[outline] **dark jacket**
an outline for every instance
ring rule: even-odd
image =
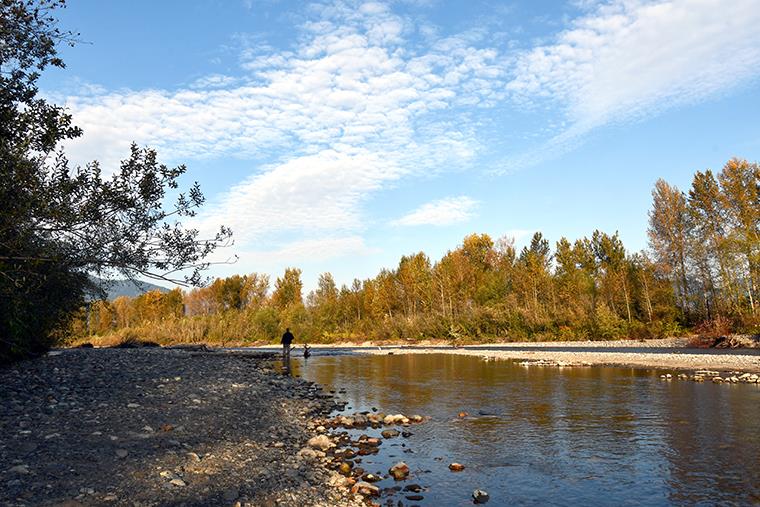
[[[294,340],[294,336],[290,331],[286,331],[282,336],[281,343],[285,345],[290,345],[293,340]]]

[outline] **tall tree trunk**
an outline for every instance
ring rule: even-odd
[[[651,325],[652,321],[652,308],[650,295],[647,281],[646,280],[646,274],[642,269],[641,276],[644,288],[645,297],[648,319],[648,321]]]
[[[623,274],[622,282],[625,302],[626,306],[627,315],[628,323],[631,325],[632,321],[629,298],[628,294],[627,285],[625,279],[625,274]]]
[[[440,289],[441,303],[441,305],[443,316],[445,319],[447,314],[446,309],[445,297],[443,284],[442,281],[439,285]]]
[[[680,272],[681,282],[681,292],[682,302],[684,315],[688,317],[689,313],[688,304],[688,285],[686,273],[685,260],[685,256],[682,250],[679,253],[679,261],[681,273]]]
[[[755,313],[755,305],[754,305],[752,281],[750,277],[752,275],[749,275],[746,280],[747,287],[747,291],[749,298],[750,305],[751,311],[752,316],[754,317]]]

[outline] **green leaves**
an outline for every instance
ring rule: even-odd
[[[59,29],[53,11],[66,5],[63,0],[0,0],[0,207],[0,337],[0,359],[9,357],[9,350],[31,351],[48,344],[53,332],[80,303],[88,284],[87,274],[109,275],[120,274],[130,279],[141,277],[195,285],[203,283],[202,272],[210,265],[205,259],[220,246],[231,245],[231,230],[222,226],[211,238],[202,238],[198,230],[184,227],[178,219],[193,216],[205,200],[196,182],[186,193],[179,193],[173,206],[165,207],[167,192],[179,189],[178,178],[186,172],[186,166],[169,167],[160,163],[156,151],[132,144],[128,157],[105,179],[97,161],[81,167],[71,167],[63,151],[53,152],[62,141],[82,135],[65,109],[37,98],[36,81],[47,66],[64,67],[63,61],[57,56],[57,44],[74,44],[76,35]],[[48,297],[61,287],[60,298]]]

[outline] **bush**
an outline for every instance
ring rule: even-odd
[[[68,328],[67,324],[71,314],[82,305],[82,291],[88,282],[86,276],[78,272],[67,270],[52,262],[41,262],[34,275],[9,281],[0,276],[0,363],[7,362],[44,353],[60,339]]]
[[[626,335],[626,322],[613,312],[604,304],[599,304],[597,308],[592,330],[592,339],[603,340],[616,340]]]
[[[715,317],[715,318],[702,321],[698,325],[694,327],[694,331],[697,336],[704,339],[715,338],[725,336],[731,333],[735,326],[733,322],[726,317],[720,316]]]

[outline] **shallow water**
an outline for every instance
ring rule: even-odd
[[[603,367],[578,368],[524,367],[512,361],[484,361],[476,357],[447,354],[368,356],[320,356],[294,362],[293,373],[321,384],[327,389],[346,389],[338,396],[348,402],[347,414],[374,408],[386,413],[420,414],[433,417],[428,423],[411,426],[412,437],[386,440],[377,456],[365,456],[361,466],[369,472],[386,474],[391,464],[403,459],[413,470],[408,480],[397,484],[417,483],[427,488],[422,501],[407,501],[401,493],[391,498],[407,505],[472,505],[471,492],[479,488],[489,492],[491,505],[743,505],[760,503],[760,385],[719,385],[681,381],[663,382],[655,370]],[[455,461],[466,465],[464,472],[449,472],[448,464]],[[391,478],[376,484],[381,487],[395,486]],[[379,429],[352,433],[379,435]],[[471,415],[463,419],[456,415],[463,410]]]

